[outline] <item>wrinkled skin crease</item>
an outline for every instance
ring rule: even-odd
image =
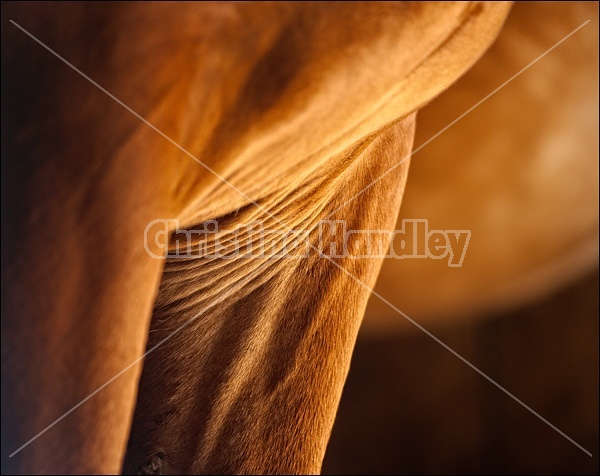
[[[347,371],[368,292],[312,248],[307,257],[271,259],[177,260],[167,263],[154,312],[148,347],[152,348],[184,322],[195,319],[191,325],[153,353],[145,363],[124,472],[136,472],[151,454],[163,453],[161,470],[171,473],[318,473]],[[317,223],[411,150],[414,126],[414,114],[387,130],[364,149],[333,160],[327,171],[318,171],[308,179],[303,193],[283,197],[285,204],[279,217],[289,229],[312,229],[310,243],[317,249],[330,249],[331,243],[320,244]],[[392,230],[408,168],[408,162],[365,193],[358,207],[347,207],[330,218],[345,220],[349,229]],[[343,258],[334,262],[369,287],[374,285],[380,260]],[[235,223],[251,223],[256,207],[251,205],[237,212]],[[220,229],[230,229],[231,217],[223,217]],[[341,249],[343,245],[339,233],[330,239]],[[291,255],[305,252],[304,247]]]
[[[494,40],[509,9],[506,4],[265,4],[81,5],[2,5],[3,134],[2,145],[2,467],[4,472],[63,473],[114,473],[120,471],[129,437],[126,472],[318,472],[332,425],[368,290],[316,253],[297,261],[207,263],[197,259],[187,265],[152,259],[143,249],[144,226],[156,218],[178,218],[185,227],[215,219],[224,224],[252,217],[268,219],[271,209],[285,225],[307,229],[411,151],[416,111],[465,72]],[[335,216],[347,220],[349,228],[392,228],[398,212],[408,161]],[[240,195],[10,24],[9,18],[31,32],[247,195]],[[138,392],[143,349],[206,306],[209,310],[146,360]],[[380,260],[340,260],[337,264],[372,287]],[[116,379],[13,457],[7,455],[118,374]]]

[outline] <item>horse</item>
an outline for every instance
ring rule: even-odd
[[[2,4],[3,135],[2,142],[2,470],[21,473],[314,473],[319,472],[365,307],[384,258],[328,254],[347,245],[333,228],[323,239],[322,222],[344,222],[350,230],[393,230],[400,207],[413,145],[417,113],[470,69],[498,36],[511,4],[470,2],[453,4],[411,3],[46,4]],[[260,223],[282,233],[260,234],[260,242],[275,253],[252,256],[232,252],[235,243],[258,244],[251,223]],[[225,251],[220,257],[193,254],[200,242],[188,234],[211,223],[217,230],[205,244]],[[163,227],[148,240],[149,225],[158,222]],[[390,238],[383,232],[378,246],[386,248]]]

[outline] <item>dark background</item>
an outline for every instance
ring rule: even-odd
[[[324,474],[452,474],[456,473],[509,474],[598,474],[598,270],[553,295],[510,313],[492,316],[460,327],[428,330],[593,454],[591,458],[429,337],[417,330],[409,335],[395,335],[388,338],[359,338],[323,468]]]

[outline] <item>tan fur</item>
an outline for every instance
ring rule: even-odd
[[[4,5],[2,9],[3,130],[2,343],[3,447],[12,451],[143,354],[154,304],[149,346],[186,319],[205,312],[145,361],[125,471],[299,473],[319,471],[363,310],[381,260],[341,260],[338,264],[364,282],[363,286],[314,253],[307,260],[214,262],[203,260],[166,263],[150,258],[143,250],[143,228],[155,218],[178,218],[187,227],[212,219],[230,225],[272,213],[287,226],[307,229],[411,151],[415,112],[464,73],[493,41],[509,8],[505,3],[412,4],[238,3],[232,4]],[[117,472],[120,468],[133,412],[140,367],[138,363],[9,461],[3,451],[3,470],[21,472]],[[337,215],[354,227],[391,229],[399,208],[408,161]],[[174,146],[9,23],[10,18],[67,59],[244,193],[239,193]]]

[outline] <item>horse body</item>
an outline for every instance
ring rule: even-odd
[[[11,19],[97,83],[91,83],[12,24],[2,23],[3,108],[2,175],[3,227],[2,231],[3,469],[21,472],[118,472],[129,440],[124,469],[129,472],[318,472],[327,442],[361,318],[382,259],[325,259],[314,249],[303,259],[156,260],[143,247],[144,229],[158,218],[177,219],[184,229],[214,220],[227,229],[255,219],[307,233],[316,249],[315,225],[324,218],[342,219],[353,229],[392,229],[399,208],[409,161],[404,162],[349,205],[345,203],[411,152],[416,111],[459,77],[479,57],[496,36],[510,7],[506,4],[383,4],[69,5],[3,5],[3,18]],[[84,399],[82,404],[9,459],[4,449],[14,450]],[[163,256],[167,249],[154,242],[151,252]],[[145,361],[138,391],[143,349],[152,350]],[[188,322],[172,339],[169,332]]]

